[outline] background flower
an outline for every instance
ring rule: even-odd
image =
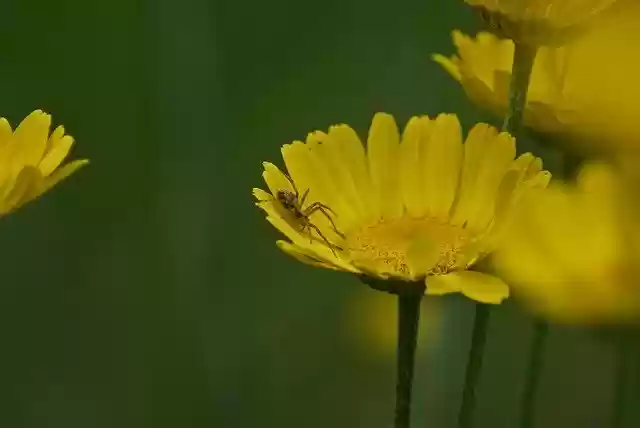
[[[609,166],[602,164],[585,166],[578,177],[576,186],[554,182],[547,189],[535,189],[522,198],[501,249],[493,255],[496,265],[513,286],[515,295],[520,296],[537,311],[552,319],[567,322],[605,322],[630,320],[640,315],[640,289],[635,280],[639,272],[635,251],[640,233],[640,224],[627,216],[629,194],[625,194],[622,178]]]
[[[582,24],[615,2],[617,0],[464,0],[469,4],[478,7],[490,26],[498,35],[524,43],[537,45],[562,43],[567,36],[573,33],[576,27]]]
[[[614,150],[638,150],[636,142],[640,139],[640,129],[637,125],[637,101],[640,97],[640,87],[635,82],[640,72],[640,62],[637,57],[629,54],[640,42],[640,29],[637,25],[640,15],[640,3],[625,1],[618,3],[597,18],[589,32],[561,47],[540,47],[535,61],[524,119],[525,125],[537,131],[551,134],[570,143],[574,148],[599,152]],[[453,40],[458,52],[450,57],[434,55],[435,61],[439,63],[461,84],[471,100],[501,117],[506,110],[514,46],[512,40],[500,39],[488,33],[480,33],[474,38],[455,30]]]
[[[59,167],[68,154],[73,144],[73,137],[65,135],[64,127],[58,126],[50,136],[51,116],[37,109],[25,118],[13,132],[6,118],[0,118],[0,214],[7,214],[39,196],[73,173],[79,168],[88,163],[88,160],[76,160]]]

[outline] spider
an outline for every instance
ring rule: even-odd
[[[277,190],[274,196],[290,217],[290,223],[294,224],[300,228],[300,232],[304,232],[307,228],[315,231],[329,248],[337,258],[334,248],[341,250],[341,248],[330,242],[324,235],[316,225],[311,222],[310,216],[317,212],[322,214],[327,218],[331,225],[334,232],[344,239],[345,237],[337,228],[332,217],[328,214],[330,213],[337,217],[337,214],[328,206],[320,202],[313,202],[305,208],[302,208],[308,195],[310,189],[306,189],[301,197],[291,177],[287,174],[283,174],[291,184],[293,191],[283,189]],[[309,232],[310,241],[313,242],[313,236]]]

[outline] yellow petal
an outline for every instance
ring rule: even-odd
[[[344,270],[332,263],[328,263],[327,260],[318,259],[313,253],[310,253],[303,248],[282,240],[275,242],[279,248],[289,255],[302,262],[313,266],[323,268],[335,270]]]
[[[494,276],[474,271],[460,271],[442,275],[427,278],[427,287],[433,287],[437,290],[454,290],[462,292],[465,296],[482,303],[496,304],[500,303],[509,296],[509,287],[500,279]]]
[[[18,126],[15,131],[13,144],[15,144],[16,156],[15,161],[23,165],[38,165],[44,154],[47,145],[49,129],[51,124],[51,116],[39,110],[36,110],[25,118]]]
[[[0,212],[4,214],[16,209],[35,198],[39,193],[43,186],[43,178],[38,168],[31,166],[26,166],[18,174],[13,184],[6,194],[2,197]]]
[[[50,175],[64,160],[68,154],[74,142],[73,137],[64,134],[64,128],[60,125],[49,138],[48,149],[41,161],[39,165],[41,171],[44,176]]]
[[[459,59],[455,56],[448,58],[440,54],[432,54],[432,60],[437,63],[441,65],[453,78],[459,82],[462,80],[462,77],[458,63],[459,63]]]
[[[6,146],[13,137],[13,132],[11,127],[8,121],[4,118],[0,118],[0,149]]]
[[[446,280],[442,280],[442,275],[427,276],[425,280],[426,288],[426,295],[442,295],[455,293],[460,292],[460,288],[454,288],[460,284]]]
[[[451,114],[441,114],[432,122],[430,139],[420,142],[424,145],[421,155],[422,160],[424,198],[426,202],[428,212],[433,216],[441,218],[448,218],[450,209],[456,195],[457,190],[463,151],[461,126],[456,116]]]
[[[395,218],[402,214],[402,208],[401,194],[399,190],[399,136],[396,124],[392,116],[383,113],[379,113],[374,116],[370,129],[367,146],[369,166],[373,188],[373,197],[382,216],[386,218]]]
[[[360,223],[364,215],[359,203],[359,196],[350,178],[348,167],[342,158],[340,148],[337,143],[327,134],[320,132],[316,132],[309,136],[307,144],[311,152],[311,155],[317,159],[317,167],[315,171],[318,178],[322,179],[323,183],[326,187],[327,193],[330,197],[331,208],[342,217],[341,219],[343,226]]]
[[[273,196],[269,193],[261,189],[257,188],[252,188],[252,192],[254,196],[258,202],[267,201],[273,200]]]
[[[502,179],[515,155],[515,140],[508,134],[504,133],[498,134],[496,129],[486,124],[478,124],[470,132],[465,143],[463,167],[458,200],[454,210],[453,221],[457,224],[465,224],[473,231],[480,232],[487,228],[494,215],[494,205],[497,192]]]
[[[279,190],[283,190],[294,191],[293,187],[291,183],[281,171],[273,164],[269,162],[263,162],[264,171],[262,175],[265,182],[269,188],[270,192],[275,196]]]
[[[431,122],[428,116],[422,117],[412,117],[407,124],[403,133],[400,149],[400,189],[402,193],[404,205],[411,217],[420,217],[426,214],[425,194],[423,190],[424,180],[422,179],[423,173],[423,169],[420,162],[421,158],[421,150],[424,150],[424,142],[429,139]]]
[[[88,164],[90,160],[84,159],[75,160],[66,164],[62,167],[57,169],[50,175],[44,179],[44,183],[43,188],[40,194],[50,189],[58,183],[66,178],[82,167]]]
[[[307,196],[304,202],[303,209],[314,203],[324,204],[332,210],[324,210],[333,221],[341,232],[348,226],[350,218],[342,202],[341,195],[337,193],[329,181],[330,177],[327,169],[312,149],[317,142],[311,134],[308,138],[309,143],[305,144],[298,142],[283,146],[282,153],[285,163],[295,182],[301,199],[307,192]],[[312,223],[320,229],[322,234],[332,241],[338,237],[326,215],[319,211],[311,215]]]
[[[353,129],[346,125],[338,125],[330,128],[329,133],[329,137],[336,142],[339,148],[342,161],[346,168],[350,180],[354,188],[354,193],[363,216],[364,221],[370,220],[373,215],[374,207],[370,198],[372,186],[369,175],[365,150],[362,143]]]

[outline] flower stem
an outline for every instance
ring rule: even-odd
[[[426,289],[425,281],[412,282],[383,280],[362,276],[361,280],[372,289],[396,295],[398,300],[398,326],[397,349],[397,366],[395,420],[394,428],[409,428],[410,424],[413,378],[419,326],[420,308],[421,301]]]
[[[527,374],[521,405],[521,428],[530,428],[534,426],[536,395],[539,383],[539,375],[541,371],[543,360],[543,356],[548,335],[549,327],[548,322],[541,320],[537,320],[534,325],[533,339],[530,352]]]
[[[515,136],[519,135],[522,125],[524,112],[526,107],[526,102],[529,83],[537,51],[537,47],[524,44],[518,42],[514,42],[515,46],[509,94],[508,108],[506,116],[504,120],[502,130],[510,133]]]
[[[459,413],[458,420],[458,428],[467,428],[472,426],[473,417],[473,413],[475,409],[475,390],[478,382],[481,369],[487,330],[490,313],[490,305],[476,302],[474,325],[472,336],[472,341],[466,371],[462,402]]]
[[[632,356],[630,350],[625,347],[624,341],[620,340],[616,345],[615,353],[616,352],[615,370],[613,406],[611,428],[619,428],[623,427],[625,413],[626,395],[629,377],[630,377],[630,365]]]
[[[411,294],[398,294],[398,336],[397,359],[396,397],[395,418],[395,428],[410,428],[412,388],[419,321],[421,300],[423,293]]]

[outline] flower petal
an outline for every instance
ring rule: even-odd
[[[36,197],[50,189],[58,183],[66,178],[82,167],[88,164],[90,160],[84,159],[75,160],[66,164],[62,167],[57,169],[50,175],[44,179],[44,184],[42,189]]]
[[[341,233],[349,224],[351,213],[346,208],[341,198],[342,196],[329,181],[329,173],[313,149],[317,141],[313,133],[308,136],[308,143],[297,142],[283,146],[282,151],[283,158],[300,194],[300,199],[307,193],[303,206],[304,210],[314,203],[319,203],[329,207],[330,211],[325,209],[326,215],[319,211],[311,215],[311,222],[320,229],[322,234],[332,240],[338,238],[327,215],[331,218]]]
[[[424,150],[426,143],[430,135],[431,120],[426,116],[421,117],[412,117],[407,124],[403,133],[402,142],[400,145],[400,184],[404,205],[408,212],[413,217],[420,217],[426,215],[426,205],[424,188],[423,171],[420,152]]]
[[[474,271],[460,271],[442,275],[427,278],[427,289],[432,287],[437,291],[448,290],[461,291],[465,296],[482,303],[496,304],[500,303],[509,296],[509,287],[500,279],[494,276]]]
[[[44,176],[48,176],[62,163],[68,154],[75,140],[70,135],[64,135],[64,127],[59,126],[49,139],[47,151],[40,162],[39,167],[43,175]]]
[[[48,139],[49,130],[51,123],[51,116],[45,113],[40,110],[36,110],[26,117],[18,126],[14,132],[14,140],[16,157],[15,161],[23,165],[30,165],[34,166],[39,164],[44,154]]]
[[[344,227],[356,223],[360,223],[363,215],[359,202],[359,197],[351,179],[348,167],[342,158],[341,152],[338,143],[327,134],[321,132],[317,132],[309,135],[307,143],[311,152],[311,156],[317,160],[317,167],[314,172],[318,178],[316,181],[322,180],[331,201],[330,207],[341,217],[341,223]]]
[[[370,129],[367,144],[369,167],[373,188],[373,197],[382,216],[386,218],[395,218],[402,214],[402,208],[401,194],[399,190],[399,135],[395,121],[391,115],[379,113],[374,116]]]
[[[498,133],[496,129],[486,124],[478,124],[470,132],[465,143],[464,160],[458,200],[454,209],[453,220],[455,224],[466,224],[467,227],[476,232],[482,232],[490,223],[494,214],[494,204],[498,188],[508,167],[515,157],[515,139],[506,133]]]
[[[335,258],[329,259],[318,258],[317,255],[300,246],[281,240],[276,242],[279,248],[291,256],[304,263],[317,267],[335,270],[348,271],[354,273],[360,273],[356,268],[344,263],[334,263],[339,260]]]
[[[263,162],[264,171],[262,175],[265,182],[269,188],[272,195],[276,196],[279,190],[283,190],[294,191],[293,187],[291,183],[284,174],[278,167],[273,164],[269,162]]]
[[[0,202],[0,213],[5,214],[14,210],[37,197],[42,192],[43,184],[43,178],[38,168],[31,166],[25,166],[18,174],[11,187],[6,189],[7,190]]]
[[[422,141],[421,160],[423,172],[423,185],[428,212],[433,216],[441,218],[448,218],[450,209],[456,195],[460,173],[463,151],[461,126],[456,116],[452,114],[440,114],[432,123],[430,136],[428,140]]]
[[[365,221],[371,219],[375,210],[370,198],[372,187],[367,165],[367,160],[364,146],[353,129],[346,125],[338,125],[330,128],[329,133],[329,137],[336,142],[340,151],[342,161],[345,165],[351,182],[354,187],[355,197],[364,217]]]

